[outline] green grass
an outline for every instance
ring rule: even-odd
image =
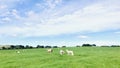
[[[59,52],[60,48],[52,49],[55,51],[51,54],[47,53],[46,50],[47,49],[28,49],[18,50],[22,53],[18,54],[17,55],[16,50],[0,50],[0,68],[120,68],[120,48],[118,47],[77,47],[79,48],[75,47],[74,48],[70,47],[72,48],[63,48],[64,51],[66,49],[73,50],[75,55],[74,56],[70,56],[66,55],[67,54],[61,56],[60,54],[59,56]]]

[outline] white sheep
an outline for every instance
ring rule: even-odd
[[[47,49],[48,53],[52,53],[54,51],[51,49]]]
[[[19,54],[21,52],[19,51],[15,51]]]
[[[66,50],[66,51],[68,55],[72,55],[73,57],[74,53],[74,52],[70,50]]]
[[[66,52],[64,50],[60,50],[60,55],[62,55]]]

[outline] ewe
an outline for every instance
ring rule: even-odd
[[[54,51],[51,49],[47,49],[48,53],[52,53]]]
[[[19,54],[21,52],[19,51],[15,51]]]
[[[73,51],[70,50],[66,50],[66,51],[68,55],[72,55],[73,56],[74,55]]]
[[[64,55],[62,54],[66,53],[62,50],[60,50],[60,55]]]

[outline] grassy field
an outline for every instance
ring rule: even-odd
[[[66,55],[67,54],[61,56],[60,54],[59,56],[59,52],[60,48],[52,49],[55,51],[51,54],[47,53],[46,50],[47,49],[23,49],[18,51],[20,51],[19,55],[17,52],[16,54],[16,50],[0,50],[0,68],[120,68],[120,48],[118,47],[76,47],[72,48],[63,48],[64,51],[66,49],[73,50],[75,55],[74,56],[70,56]]]

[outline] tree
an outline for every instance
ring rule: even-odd
[[[92,46],[89,44],[83,44],[82,46],[84,47],[88,46]]]
[[[113,45],[110,47],[120,47],[120,45]]]
[[[88,47],[97,46],[95,44],[83,44],[82,47],[83,47],[90,46]]]
[[[3,47],[2,47],[3,50],[7,48]]]
[[[65,48],[67,46],[62,46],[62,48]]]
[[[78,47],[80,47],[80,45],[75,46]]]
[[[16,46],[12,45],[11,44],[10,49],[16,49]]]
[[[58,46],[53,46],[53,48],[58,48]]]
[[[28,49],[29,49],[29,45],[26,45],[25,48]]]
[[[37,45],[36,49],[37,48],[44,48],[44,46],[42,45]]]
[[[30,49],[34,47],[30,46],[29,46]]]
[[[26,48],[22,45],[16,45],[16,47],[14,48],[18,49],[22,49]]]
[[[92,46],[96,46],[96,44],[92,44]]]
[[[39,48],[40,46],[41,45],[37,45],[36,48]]]
[[[45,46],[45,48],[53,48],[50,46]]]

